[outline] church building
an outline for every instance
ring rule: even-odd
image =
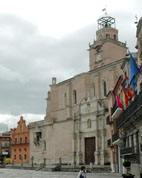
[[[106,15],[98,19],[98,29],[96,32],[96,39],[93,44],[89,44],[89,60],[90,70],[87,72],[79,74],[67,80],[57,83],[56,78],[52,78],[52,83],[48,92],[46,115],[44,120],[36,122],[30,123],[30,155],[35,164],[43,163],[46,165],[53,164],[57,164],[61,161],[62,164],[78,165],[83,164],[104,165],[110,162],[110,152],[107,143],[109,136],[109,128],[106,122],[106,118],[108,115],[108,106],[106,97],[108,92],[113,89],[118,79],[122,72],[120,68],[127,52],[126,44],[119,41],[118,36],[118,31],[115,26],[115,18]]]

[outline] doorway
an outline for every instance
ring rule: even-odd
[[[85,163],[87,164],[94,163],[95,162],[95,158],[94,154],[96,146],[95,143],[95,137],[88,137],[90,138],[85,138]]]

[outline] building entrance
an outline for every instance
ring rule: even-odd
[[[95,147],[95,137],[91,137],[89,138],[85,138],[85,164],[88,164],[96,162],[95,161],[95,155],[94,154],[96,145]]]

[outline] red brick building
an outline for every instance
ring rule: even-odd
[[[18,123],[17,128],[11,129],[11,137],[12,141],[11,152],[11,157],[14,164],[19,164],[23,163],[24,164],[28,164],[29,162],[29,157],[30,159],[29,152],[29,126],[26,126],[26,122],[21,115],[20,120]]]

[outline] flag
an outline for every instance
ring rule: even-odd
[[[130,86],[133,90],[134,92],[137,85],[136,76],[140,71],[134,59],[130,53],[130,81],[129,82]]]
[[[126,106],[125,97],[125,95],[123,91],[122,90],[122,94],[123,106]]]
[[[127,75],[126,71],[123,70],[125,77],[125,78],[128,82],[129,79]]]
[[[117,107],[122,108],[120,109],[125,110],[124,106],[123,105],[120,100],[119,96],[118,96],[117,92],[115,92],[116,96],[116,103]]]
[[[130,98],[133,98],[135,94],[133,90],[130,86],[130,84],[128,84],[127,89],[127,93]]]
[[[133,98],[135,94],[131,87],[130,86],[129,82],[126,88],[127,88],[127,95],[128,97]],[[129,77],[127,75],[126,71],[123,70],[125,77],[126,81],[129,81]]]
[[[123,101],[123,102],[125,106],[129,106],[129,99],[127,94],[122,84],[121,85],[122,89]]]

